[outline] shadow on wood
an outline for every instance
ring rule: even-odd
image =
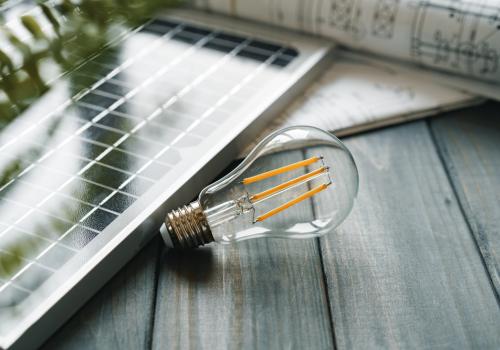
[[[176,277],[184,279],[192,283],[206,283],[213,279],[213,276],[217,269],[217,262],[214,258],[213,250],[209,247],[204,247],[204,248],[180,250],[178,249],[167,249],[163,252],[160,264],[164,265],[165,270],[170,274],[175,274]]]

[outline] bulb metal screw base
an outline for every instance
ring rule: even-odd
[[[195,201],[186,206],[181,207],[168,213],[165,219],[165,222],[160,231],[166,245],[170,247],[181,248],[192,248],[201,246],[214,241],[212,233],[208,224],[206,216],[203,211],[199,202]]]

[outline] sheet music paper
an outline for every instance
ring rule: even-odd
[[[478,79],[489,83],[464,85],[465,80],[450,79],[449,84],[500,99],[500,28],[500,2],[495,0],[306,0],[195,0],[196,7],[282,26],[328,37],[351,48],[359,49],[380,55],[387,56],[452,73]]]
[[[336,57],[331,67],[298,99],[267,128],[254,143],[242,153],[243,157],[258,141],[271,132],[285,126],[308,124],[332,131],[338,136],[342,136],[379,127],[415,119],[472,104],[480,103],[482,99],[466,93],[436,84],[422,77],[418,71],[413,71],[381,61],[342,51]]]

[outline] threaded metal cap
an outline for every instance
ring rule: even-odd
[[[162,227],[160,231],[166,245],[170,247],[181,248],[192,248],[205,245],[206,244],[214,241],[212,234],[205,215],[198,201],[195,201],[186,206],[181,207],[168,213],[165,219],[165,223]]]

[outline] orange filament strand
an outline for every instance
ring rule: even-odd
[[[263,180],[289,171],[315,163],[322,158],[315,156],[308,159],[291,164],[269,171],[250,177],[243,179],[242,184],[249,184]]]
[[[290,180],[284,183],[264,191],[251,196],[250,200],[252,203],[270,196],[271,195],[294,185],[305,181],[327,171],[328,170],[325,166],[318,169],[298,177]]]
[[[318,193],[326,189],[330,184],[322,184],[310,190],[296,198],[291,200],[280,206],[258,217],[255,221],[259,222],[263,221],[272,216],[277,214],[298,203],[313,196]]]

